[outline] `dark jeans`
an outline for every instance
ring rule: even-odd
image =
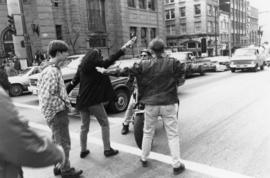
[[[110,148],[110,130],[109,126],[108,117],[103,105],[104,104],[98,104],[82,109],[84,110],[80,110],[81,120],[82,121],[80,137],[81,145],[81,151],[85,151],[87,148],[87,135],[89,131],[90,121],[90,115],[94,115],[99,123],[101,127],[102,131],[102,138],[103,142],[104,150],[109,150]]]
[[[70,169],[69,153],[70,151],[71,144],[69,132],[69,126],[68,111],[66,110],[64,111],[58,112],[53,119],[52,122],[49,123],[49,127],[51,128],[52,132],[52,138],[55,144],[61,145],[63,148],[65,155],[65,162],[63,166],[62,167],[62,171],[66,171],[66,170]]]

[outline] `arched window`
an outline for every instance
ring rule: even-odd
[[[4,34],[3,37],[2,41],[3,39],[4,51],[6,56],[9,54],[15,54],[13,41],[12,32],[11,30],[7,30]]]

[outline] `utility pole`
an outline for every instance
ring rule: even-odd
[[[30,65],[32,61],[32,55],[30,42],[28,32],[27,34],[27,30],[24,16],[23,5],[22,0],[8,0],[7,3],[8,12],[8,16],[9,16],[13,17],[14,21],[14,25],[16,33],[13,34],[13,41],[15,52],[15,53],[19,58],[28,60],[27,61],[28,65]]]
[[[231,57],[232,56],[231,51],[231,14],[230,1],[229,3],[229,22],[228,29],[229,37],[228,35],[229,38],[228,43],[229,53],[229,57]]]
[[[215,54],[217,57],[217,12],[218,8],[216,6],[215,8]]]
[[[28,65],[32,65],[33,59],[31,46],[30,39],[29,35],[27,30],[25,17],[24,12],[23,4],[22,0],[19,0],[20,9],[21,13],[21,17],[22,21],[23,31],[25,43],[26,52],[28,59]]]

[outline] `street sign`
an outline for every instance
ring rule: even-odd
[[[18,14],[14,14],[13,16],[14,18],[16,30],[16,35],[19,36],[23,36],[24,35],[23,31],[22,18],[20,14],[16,15]]]
[[[21,13],[20,4],[19,0],[7,0],[8,15],[16,14],[20,14]]]

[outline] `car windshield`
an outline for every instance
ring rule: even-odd
[[[171,53],[170,56],[171,57],[175,58],[179,60],[185,60],[187,56],[187,53]]]
[[[27,68],[23,70],[22,70],[19,75],[21,76],[27,74],[31,69],[32,68]]]
[[[71,61],[66,66],[66,67],[74,69],[78,69],[77,68],[81,62],[81,61],[83,57],[81,56],[72,56],[67,58]]]
[[[255,55],[256,51],[256,49],[238,49],[236,50],[234,55],[237,56],[246,56]]]

